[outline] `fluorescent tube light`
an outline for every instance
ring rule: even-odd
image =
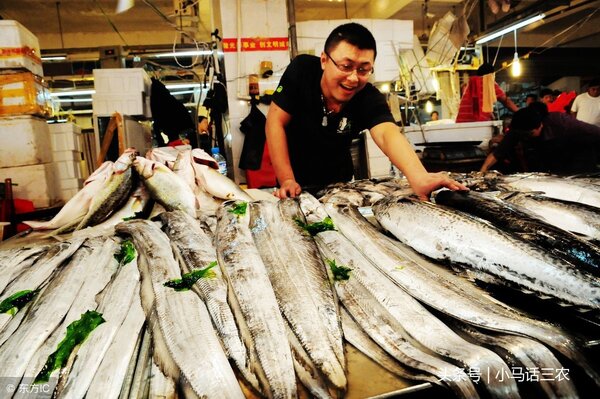
[[[198,88],[202,85],[199,83],[177,83],[175,84],[166,84],[165,87],[170,90],[175,89],[191,89]]]
[[[50,95],[52,97],[76,96],[95,94],[95,90],[70,90],[68,91],[63,91],[51,92]]]
[[[53,101],[61,103],[68,103],[87,102],[92,102],[92,98],[91,97],[89,98],[82,98],[64,99],[60,98],[53,100]]]
[[[64,55],[56,55],[50,56],[42,56],[41,59],[43,61],[56,61],[65,60],[68,58]]]
[[[161,58],[168,57],[190,57],[204,55],[208,55],[212,54],[212,51],[208,50],[194,50],[192,51],[187,51],[171,52],[165,53],[149,54],[146,56],[151,57]]]
[[[476,40],[475,44],[481,44],[486,43],[499,37],[511,32],[529,25],[542,19],[546,16],[542,13],[532,17],[528,18],[506,27],[498,31],[487,34]]]

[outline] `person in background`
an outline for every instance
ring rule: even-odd
[[[525,106],[528,106],[533,103],[538,101],[538,96],[535,94],[528,94],[526,97],[525,102]]]
[[[433,113],[432,111],[430,115],[431,117],[431,121],[438,121],[439,119],[439,113],[437,111],[433,111]]]
[[[547,105],[555,101],[554,91],[551,89],[547,88],[541,90],[540,93],[541,102]]]
[[[456,123],[467,122],[489,121],[493,119],[493,107],[496,101],[499,101],[512,112],[516,112],[519,109],[494,80],[494,70],[492,65],[488,63],[484,63],[479,68],[475,76],[471,76],[461,98]]]
[[[197,125],[199,141],[199,148],[200,148],[209,154],[211,153],[211,137],[209,129],[209,125],[208,118],[205,116],[200,115],[198,118],[198,123]]]
[[[375,142],[389,158],[406,176],[415,193],[422,199],[427,199],[431,191],[443,187],[458,190],[467,188],[444,173],[428,173],[395,122],[384,95],[367,81],[373,72],[376,53],[376,42],[370,31],[362,25],[355,23],[347,23],[337,27],[329,34],[320,57],[299,54],[286,69],[272,98],[266,121],[267,144],[279,185],[273,194],[280,198],[295,197],[303,190],[315,193],[319,189],[331,183],[351,180],[353,176],[353,167],[350,149],[352,139],[357,138],[360,132],[367,129]]]
[[[480,170],[484,173],[497,163],[509,160],[513,163],[512,168],[516,171],[527,171],[546,172],[558,174],[569,174],[595,171],[598,160],[597,148],[600,143],[600,127],[577,120],[564,113],[548,112],[546,104],[534,102],[531,106],[521,109],[513,115],[510,130],[492,153],[489,154]]]
[[[589,83],[587,91],[577,96],[574,101],[571,107],[571,112],[578,120],[598,126],[600,126],[600,79],[595,79]]]

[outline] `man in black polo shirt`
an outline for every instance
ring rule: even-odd
[[[270,155],[280,187],[274,194],[280,198],[295,197],[304,189],[312,192],[330,183],[351,180],[353,173],[352,161],[349,149],[352,140],[364,129],[368,129],[375,142],[397,167],[404,173],[416,194],[425,199],[430,192],[442,186],[457,190],[466,188],[444,174],[431,174],[427,172],[394,121],[384,96],[367,81],[372,73],[376,52],[376,43],[371,33],[364,26],[354,23],[348,23],[335,28],[327,39],[321,56],[300,55],[293,60],[282,76],[267,115],[266,132]]]

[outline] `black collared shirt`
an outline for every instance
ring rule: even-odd
[[[273,101],[281,108],[292,116],[290,123],[285,127],[291,164],[297,182],[303,186],[323,186],[330,183],[352,180],[353,170],[350,148],[351,142],[362,130],[369,129],[383,122],[394,122],[385,98],[376,88],[369,83],[344,106],[340,113],[325,115],[320,84],[323,71],[318,57],[307,55],[299,55],[287,67],[273,96]],[[327,126],[323,126],[324,115],[327,119]]]

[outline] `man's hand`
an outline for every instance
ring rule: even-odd
[[[431,192],[443,187],[445,187],[451,190],[469,190],[466,186],[450,178],[447,172],[441,172],[437,173],[430,173],[410,183],[416,195],[422,200],[429,200],[429,196]]]
[[[287,179],[281,183],[280,188],[275,190],[273,194],[274,195],[279,198],[293,198],[299,195],[302,191],[301,187],[295,180],[291,179]]]

